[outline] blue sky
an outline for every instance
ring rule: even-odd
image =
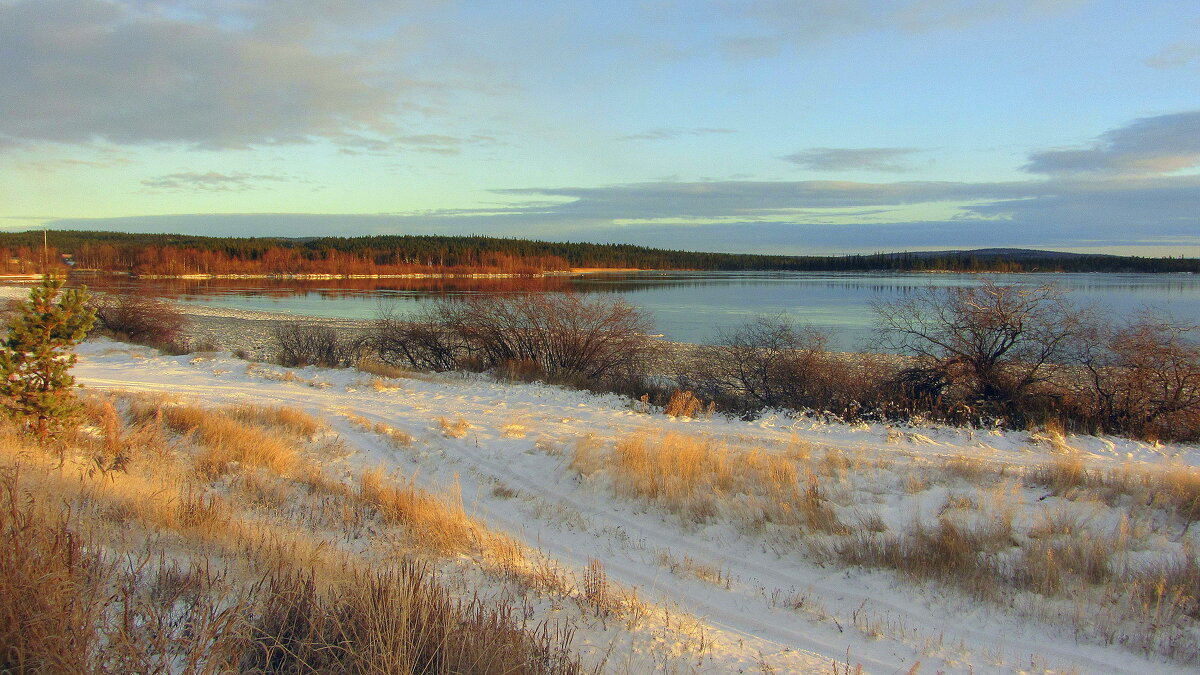
[[[1154,255],[1200,255],[1200,3],[1167,1],[1138,3],[1077,0],[771,0],[556,2],[529,3],[343,0],[0,0],[0,229],[41,227],[260,236],[456,233],[641,244],[702,250],[813,253],[1017,246]]]

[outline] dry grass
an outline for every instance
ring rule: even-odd
[[[390,380],[397,380],[412,376],[414,372],[410,369],[385,363],[377,359],[365,357],[359,359],[355,367],[359,371],[382,378]]]
[[[769,452],[694,435],[643,432],[626,437],[610,449],[590,438],[579,439],[570,467],[586,479],[607,479],[616,494],[655,504],[690,521],[728,520],[751,532],[786,534],[817,562],[890,570],[919,583],[941,583],[955,587],[973,599],[1001,604],[1053,621],[1068,621],[1077,634],[1190,663],[1200,660],[1200,645],[1191,627],[1200,613],[1200,565],[1186,543],[1180,553],[1154,549],[1154,527],[1177,540],[1193,521],[1200,484],[1195,470],[1178,466],[1155,471],[1122,469],[1104,471],[1089,467],[1077,453],[1059,454],[1046,464],[1023,472],[1008,466],[980,462],[964,456],[917,460],[898,471],[890,461],[860,453],[798,445]],[[944,500],[933,516],[916,514],[906,526],[890,528],[880,515],[863,505],[882,484],[894,498],[917,500],[946,489]],[[719,571],[664,553],[659,561],[675,574],[728,584]],[[862,482],[864,475],[886,469],[892,472]],[[1067,499],[1042,503],[1051,493]]]
[[[720,587],[730,588],[732,581],[729,571],[698,560],[685,553],[682,558],[672,555],[670,551],[665,549],[658,552],[658,558],[659,564],[675,575],[686,578],[695,578]]]
[[[715,411],[715,404],[711,402],[706,405],[693,392],[676,390],[672,392],[664,409],[664,414],[668,416],[689,418],[702,417],[709,418]]]
[[[501,435],[505,438],[525,438],[528,434],[528,425],[514,421],[500,426]]]
[[[376,377],[372,377],[368,383],[372,390],[379,393],[401,390],[404,386],[398,381],[391,379]]]
[[[380,422],[374,422],[364,417],[353,414],[345,414],[347,420],[357,428],[377,434],[387,439],[396,448],[409,448],[416,440],[407,432]]]
[[[572,466],[586,476],[599,468],[609,469],[618,493],[652,502],[689,520],[701,522],[723,514],[756,529],[771,525],[823,532],[840,532],[845,528],[829,504],[816,474],[809,467],[802,473],[796,461],[787,456],[758,450],[735,450],[722,443],[692,435],[669,433],[656,436],[641,432],[621,440],[610,454],[581,444],[577,449]]]
[[[243,404],[222,409],[232,418],[245,423],[255,424],[271,431],[281,430],[311,441],[319,433],[328,429],[327,424],[302,411],[290,407]]]
[[[195,456],[194,463],[197,472],[204,476],[213,477],[228,473],[236,465],[263,467],[277,473],[286,474],[295,467],[298,461],[296,446],[285,438],[267,431],[257,425],[243,423],[227,412],[219,410],[214,411],[192,406],[170,406],[162,408],[162,419],[168,427],[177,432],[190,435],[203,447]]]
[[[464,418],[459,418],[453,421],[448,418],[442,417],[435,419],[438,426],[444,436],[450,438],[460,438],[466,436],[469,432],[471,428],[471,424]]]
[[[1027,484],[1048,488],[1052,494],[1070,499],[1097,499],[1113,507],[1124,499],[1154,509],[1162,509],[1179,519],[1185,529],[1200,518],[1200,469],[1188,466],[1136,469],[1122,467],[1106,471],[1087,467],[1082,457],[1073,454],[1055,457],[1050,463],[1035,468],[1026,475]]]
[[[442,553],[455,553],[477,550],[484,541],[485,531],[482,525],[472,519],[465,513],[460,499],[439,497],[416,487],[413,481],[403,487],[388,481],[379,469],[361,474],[358,495],[366,503],[377,509],[386,522],[404,527],[409,537],[426,548]]]
[[[251,628],[252,643],[241,666],[252,671],[338,673],[467,673],[494,674],[580,673],[579,661],[566,648],[572,636],[569,629],[529,631],[510,606],[491,607],[476,599],[456,603],[425,567],[405,562],[398,567],[359,572],[334,588],[323,590],[300,571],[269,577]]]
[[[870,567],[879,567],[896,570],[916,579],[936,579],[955,582],[978,598],[996,598],[996,578],[1000,573],[998,556],[1012,545],[1012,523],[1002,520],[968,523],[944,515],[931,525],[919,519],[915,520],[907,531],[899,534],[880,534],[861,531],[843,541],[836,552],[846,564]]]
[[[246,375],[273,381],[297,383],[320,389],[325,389],[331,386],[329,382],[315,378],[306,378],[299,375],[292,369],[279,370],[256,363],[248,363],[245,368]]]
[[[365,477],[358,492],[330,479],[298,452],[286,468],[268,461],[236,464],[221,481],[226,494],[215,493],[212,473],[193,471],[191,455],[209,453],[208,443],[231,444],[223,431],[228,423],[300,435],[308,428],[280,411],[242,410],[240,422],[228,411],[209,411],[215,422],[204,422],[190,407],[145,398],[126,401],[131,422],[123,423],[114,400],[94,400],[88,405],[94,427],[55,456],[23,445],[23,439],[0,424],[0,672],[268,672],[579,673],[579,662],[568,650],[570,630],[530,624],[509,606],[472,599],[455,600],[426,567],[369,560],[336,546],[324,526],[348,537],[365,512],[401,525],[420,550],[459,549],[489,536],[462,512],[461,504]],[[124,457],[119,466],[98,463],[96,458]],[[137,438],[157,437],[158,445],[141,446]]]

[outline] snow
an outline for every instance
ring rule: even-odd
[[[744,532],[727,520],[689,523],[656,507],[614,496],[604,471],[584,477],[568,466],[579,439],[607,448],[633,433],[679,431],[778,452],[797,441],[888,462],[888,468],[869,468],[848,477],[843,495],[871,495],[873,504],[839,504],[846,514],[866,505],[894,529],[934,512],[946,499],[944,486],[913,493],[901,487],[902,477],[941,458],[965,458],[990,465],[1035,466],[1055,457],[1054,443],[1033,439],[1028,432],[832,423],[777,412],[749,422],[725,418],[679,419],[639,411],[626,399],[537,384],[514,384],[474,375],[426,375],[398,380],[396,388],[379,390],[368,383],[372,376],[352,370],[296,369],[290,379],[282,367],[240,361],[228,353],[166,357],[153,350],[99,339],[80,345],[75,377],[87,389],[175,393],[213,405],[244,402],[292,406],[328,420],[353,452],[327,466],[332,475],[350,476],[377,465],[435,491],[460,486],[465,505],[492,529],[505,532],[578,574],[594,560],[602,563],[610,581],[633,589],[651,608],[635,625],[580,617],[574,645],[590,659],[623,672],[831,672],[833,664],[862,664],[864,672],[875,673],[935,672],[1194,672],[1190,668],[1096,641],[1030,612],[973,602],[949,588],[813,560],[794,539]],[[1071,437],[1065,441],[1093,467],[1199,465],[1200,448],[1186,445],[1158,445],[1117,438]],[[348,413],[404,431],[416,442],[401,450],[345,418]],[[1034,494],[1021,494],[1022,518],[1047,505]],[[470,424],[459,438],[444,434],[438,418]],[[1194,534],[1188,540],[1153,540],[1165,552],[1200,543]],[[566,611],[543,599],[532,606],[544,616]],[[460,577],[468,583],[491,583],[463,569]],[[719,572],[717,584],[694,570]]]

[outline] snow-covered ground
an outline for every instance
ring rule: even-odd
[[[352,370],[287,369],[237,360],[227,353],[166,357],[144,348],[96,339],[81,346],[74,376],[86,389],[176,393],[210,404],[249,403],[294,406],[329,421],[351,451],[327,469],[348,479],[375,465],[436,491],[450,491],[457,482],[468,509],[495,530],[505,532],[567,568],[580,571],[599,560],[610,581],[635,590],[654,615],[634,625],[592,618],[577,624],[575,644],[593,663],[604,659],[608,669],[629,672],[832,672],[835,664],[859,664],[870,673],[938,672],[1194,672],[1195,668],[1104,643],[1078,628],[1088,620],[1055,621],[1057,606],[978,604],[948,588],[817,560],[794,538],[751,532],[726,518],[688,522],[655,506],[614,495],[605,470],[583,476],[570,465],[579,442],[603,450],[632,435],[679,432],[711,438],[729,445],[782,453],[800,444],[822,453],[839,453],[861,464],[829,489],[835,508],[847,519],[866,508],[896,529],[918,517],[934,517],[949,493],[943,483],[913,481],[945,458],[993,467],[1041,465],[1067,450],[1096,467],[1198,465],[1200,447],[1162,446],[1115,438],[1069,437],[1064,446],[1022,432],[829,424],[779,413],[750,422],[724,418],[674,419],[615,396],[601,396],[550,386],[496,382],[483,376],[423,375],[372,386],[372,376]],[[1145,534],[1145,548],[1170,552],[1200,543],[1195,531]],[[1062,500],[1019,487],[1013,499],[1026,519]],[[416,440],[406,449],[350,421],[349,414],[405,432]],[[532,606],[547,617],[565,609],[544,601]]]

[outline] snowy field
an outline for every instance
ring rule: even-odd
[[[616,396],[600,396],[543,385],[503,383],[481,376],[429,375],[383,378],[353,370],[289,369],[234,359],[228,352],[165,357],[152,350],[99,339],[82,344],[74,375],[85,390],[171,393],[207,405],[249,403],[295,407],[327,421],[348,450],[324,468],[347,482],[372,467],[440,494],[459,492],[468,512],[564,569],[636,601],[637,611],[592,612],[545,594],[523,592],[477,570],[468,556],[443,560],[443,570],[462,592],[521,598],[527,613],[575,627],[575,649],[609,672],[856,672],[878,673],[993,672],[1195,672],[1196,626],[1191,618],[1174,616],[1171,631],[1147,625],[1164,619],[1151,604],[1133,615],[1115,610],[1109,600],[1063,593],[1050,597],[1006,589],[979,602],[958,585],[844,563],[833,550],[865,532],[899,532],[944,518],[992,518],[1001,513],[1013,523],[1013,542],[1035,542],[1055,531],[1076,537],[1121,531],[1122,562],[1186,555],[1200,543],[1198,531],[1157,508],[1133,508],[1119,500],[1067,499],[1022,478],[1068,456],[1096,472],[1127,470],[1152,473],[1200,463],[1200,447],[1155,445],[1122,439],[943,428],[829,424],[781,413],[754,420],[672,418]],[[736,473],[749,453],[787,463],[838,525],[823,528],[770,516],[752,494],[693,495],[683,506],[623,488],[611,464],[617,448],[670,442],[683,438],[724,455]]]

